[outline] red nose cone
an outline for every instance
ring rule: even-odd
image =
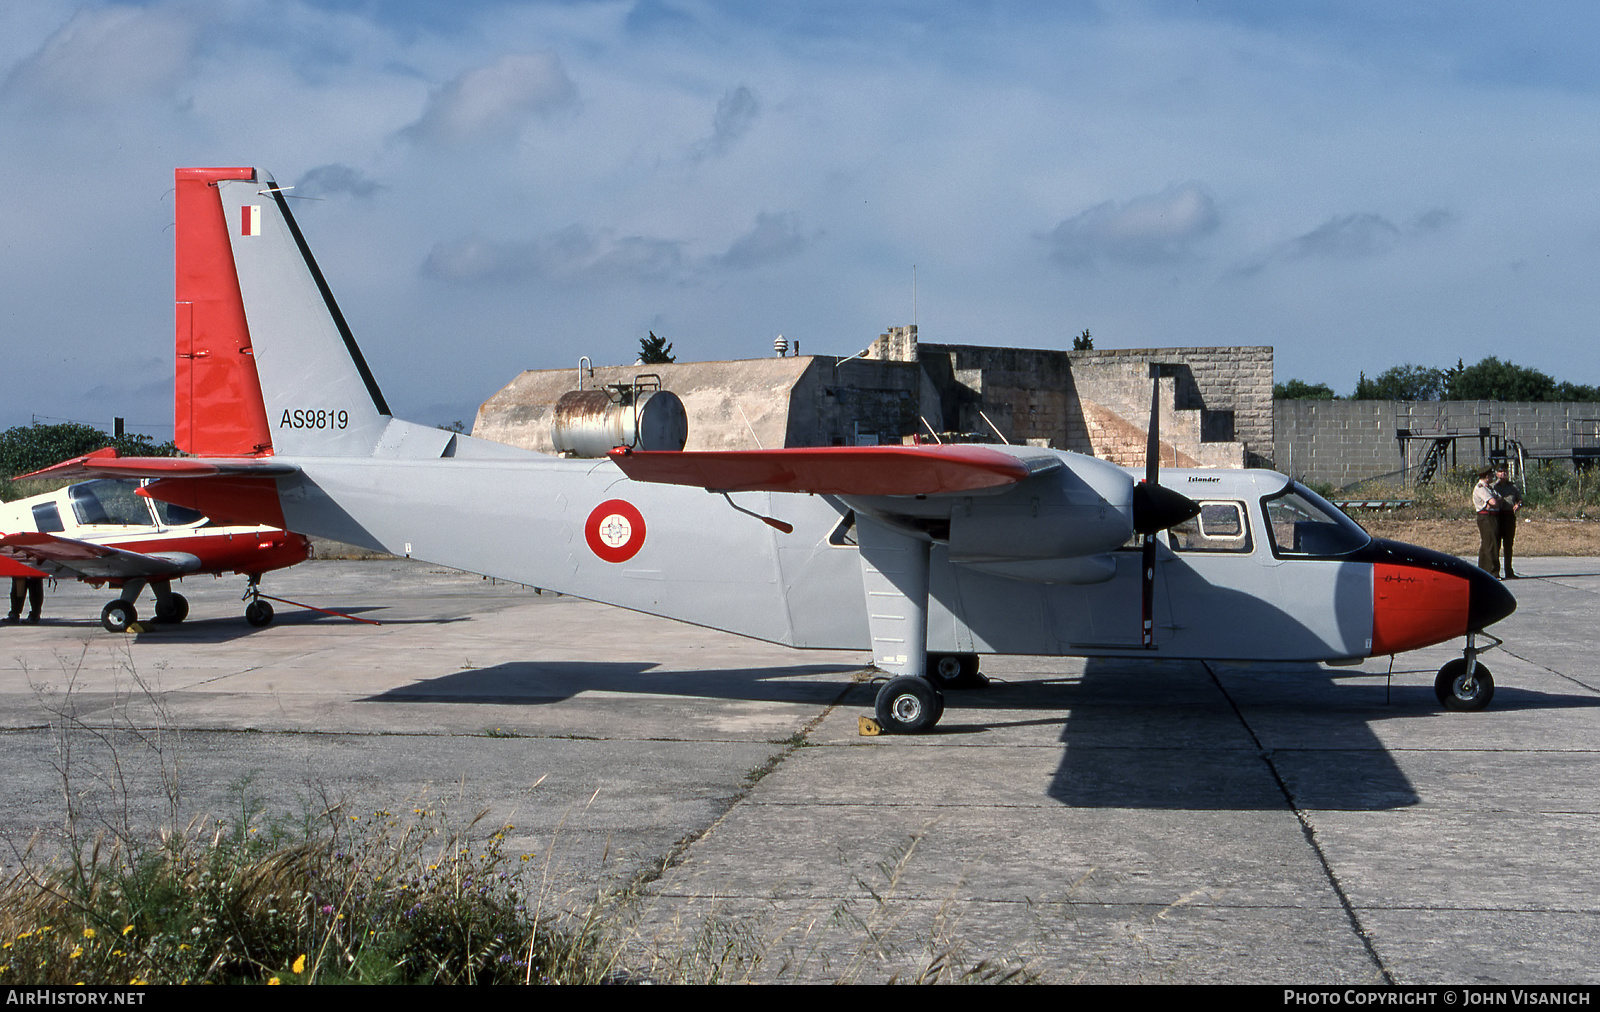
[[[1461,575],[1413,566],[1380,563],[1373,566],[1373,656],[1396,653],[1438,643],[1463,635],[1468,631],[1471,597],[1469,581]]]

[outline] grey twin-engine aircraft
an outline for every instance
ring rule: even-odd
[[[56,474],[153,477],[148,493],[223,520],[282,527],[799,648],[867,649],[890,678],[877,697],[876,717],[891,732],[926,731],[943,713],[943,689],[981,684],[979,654],[1351,662],[1466,637],[1464,655],[1441,669],[1435,689],[1445,707],[1472,711],[1488,704],[1494,681],[1477,657],[1482,630],[1514,611],[1514,598],[1490,574],[1451,556],[1371,537],[1329,503],[1281,474],[1259,470],[1157,470],[1153,451],[1146,475],[1072,452],[1014,446],[926,445],[701,453],[619,447],[602,459],[564,459],[393,418],[284,198],[270,176],[243,168],[177,169],[177,442],[192,458],[81,458],[49,469]]]

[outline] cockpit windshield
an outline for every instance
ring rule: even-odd
[[[1284,490],[1261,499],[1275,555],[1329,557],[1346,555],[1367,545],[1372,539],[1362,528],[1337,508],[1298,482],[1292,482]]]
[[[136,494],[139,482],[132,480],[100,479],[69,486],[68,497],[78,523],[82,525],[153,526],[147,499]]]

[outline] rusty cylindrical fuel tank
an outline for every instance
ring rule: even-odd
[[[560,398],[555,407],[552,435],[555,450],[563,455],[584,458],[603,458],[611,448],[622,446],[642,450],[682,450],[687,439],[687,416],[681,401],[673,392],[657,389],[640,391],[615,387],[608,389],[571,390]]]

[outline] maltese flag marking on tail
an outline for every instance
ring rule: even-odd
[[[242,205],[241,210],[241,236],[259,236],[261,223],[261,205]]]

